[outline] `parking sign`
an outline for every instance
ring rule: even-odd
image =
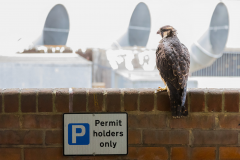
[[[87,123],[69,123],[68,126],[68,144],[71,145],[88,145],[90,141],[89,142],[90,135],[89,124]]]
[[[127,154],[128,149],[127,142],[128,133],[127,120],[127,113],[81,113],[77,114],[73,113],[67,113],[63,115],[64,123],[63,135],[64,139],[64,155],[108,155],[123,154]]]

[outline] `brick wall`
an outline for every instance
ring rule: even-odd
[[[186,105],[189,111],[189,116],[179,119],[173,119],[170,114],[169,100],[166,92],[155,93],[155,89],[73,89],[73,97],[72,110],[77,113],[88,112],[128,112],[129,136],[129,154],[126,156],[99,156],[93,157],[89,156],[79,157],[81,156],[64,157],[62,151],[62,114],[69,111],[69,88],[64,89],[0,89],[0,160],[62,160],[125,159],[150,159],[173,160],[215,160],[240,159],[240,115],[239,90],[217,89],[196,89],[188,91]]]

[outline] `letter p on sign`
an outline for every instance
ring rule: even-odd
[[[88,123],[70,123],[68,126],[68,144],[71,145],[88,145],[90,142],[90,128]]]

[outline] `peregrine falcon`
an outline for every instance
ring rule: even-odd
[[[160,28],[157,33],[161,35],[162,37],[156,52],[156,65],[160,73],[160,75],[166,87],[164,88],[159,87],[158,90],[159,91],[167,90],[170,100],[171,110],[173,118],[179,118],[182,116],[187,116],[189,112],[185,108],[186,95],[188,75],[189,75],[190,60],[190,56],[188,50],[185,45],[180,42],[176,34],[176,30],[171,26],[167,25]]]

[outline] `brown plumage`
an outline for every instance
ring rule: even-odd
[[[171,26],[167,25],[160,28],[157,34],[159,34],[163,37],[158,46],[156,53],[156,64],[166,88],[159,87],[158,91],[167,90],[169,95],[172,113],[172,117],[180,118],[180,116],[186,116],[188,113],[184,106],[185,104],[186,98],[187,82],[189,73],[190,61],[190,56],[188,50],[185,45],[180,42],[176,34],[176,30]]]

